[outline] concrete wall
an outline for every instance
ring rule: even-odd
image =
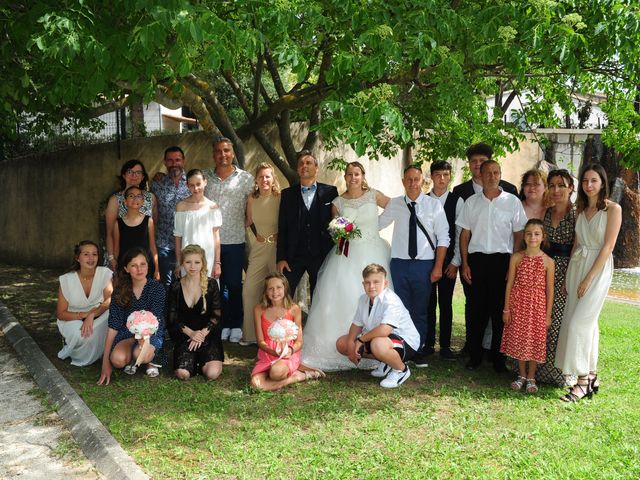
[[[65,266],[70,264],[73,245],[83,239],[99,240],[99,206],[118,186],[117,176],[122,163],[135,157],[143,162],[151,176],[163,168],[163,153],[166,146],[177,145],[184,149],[187,160],[187,168],[208,168],[213,165],[210,138],[203,131],[179,135],[154,137],[89,146],[47,154],[25,157],[0,163],[0,191],[4,192],[0,210],[0,230],[2,234],[0,245],[0,262],[48,266]],[[389,196],[402,195],[401,173],[403,168],[403,159],[401,150],[392,158],[376,161],[357,157],[348,146],[325,152],[321,144],[317,150],[321,168],[320,181],[336,184],[340,192],[344,191],[344,182],[341,172],[330,171],[322,167],[333,158],[341,157],[349,161],[357,159],[364,165],[369,184]],[[502,160],[504,178],[518,185],[521,173],[537,163],[542,157],[537,144],[527,141],[522,144],[520,150]],[[246,155],[246,169],[253,172],[258,163],[269,160],[257,143],[252,139],[244,144]],[[281,185],[287,186],[283,176],[278,175]],[[382,236],[390,238],[391,230],[386,230]],[[456,163],[459,172],[464,162],[460,160]]]

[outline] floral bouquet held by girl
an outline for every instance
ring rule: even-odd
[[[341,216],[337,216],[328,224],[328,230],[333,240],[336,244],[336,255],[344,254],[345,257],[348,257],[349,249],[349,241],[352,239],[361,237],[361,231],[353,222],[346,217]]]
[[[298,326],[294,321],[282,318],[278,318],[269,326],[268,335],[275,344],[275,351],[280,355],[279,358],[271,362],[273,364],[277,361],[283,358],[288,350],[289,342],[297,339],[298,333]]]
[[[129,331],[135,335],[136,340],[144,339],[143,340],[141,351],[136,361],[135,366],[139,366],[139,359],[145,357],[145,353],[149,350],[150,346],[149,338],[157,331],[159,323],[154,314],[148,311],[140,310],[132,313],[128,316],[126,325]]]

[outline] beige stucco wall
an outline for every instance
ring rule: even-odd
[[[5,161],[0,164],[0,191],[4,192],[0,210],[0,230],[2,234],[0,245],[0,261],[16,264],[62,266],[70,264],[73,244],[83,239],[99,239],[98,214],[100,203],[118,188],[117,175],[122,164],[135,157],[143,162],[151,176],[163,168],[163,154],[165,147],[178,144],[185,152],[188,168],[212,166],[210,137],[202,131],[180,135],[153,137],[105,144],[84,146],[75,149]],[[320,181],[337,184],[339,192],[345,191],[342,173],[326,169],[324,165],[333,158],[341,157],[348,161],[359,159],[366,169],[369,184],[389,196],[402,195],[401,173],[403,168],[402,151],[390,159],[370,160],[366,157],[357,158],[353,150],[345,146],[326,152],[320,144],[317,150],[321,166]],[[518,185],[521,172],[536,164],[540,157],[538,145],[524,141],[520,150],[502,160],[504,178]],[[269,159],[252,138],[244,144],[246,155],[246,169],[252,172],[257,164]],[[382,235],[389,239],[391,230],[386,230]],[[281,184],[286,185],[284,177],[279,175]]]

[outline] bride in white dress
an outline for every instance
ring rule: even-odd
[[[356,366],[347,358],[336,351],[335,343],[338,337],[347,333],[355,312],[358,298],[364,293],[362,285],[362,271],[368,264],[377,263],[389,270],[390,248],[387,242],[379,236],[378,225],[378,207],[384,208],[390,199],[378,191],[368,187],[363,166],[358,162],[350,162],[347,167],[345,175],[347,191],[333,200],[332,210],[334,215],[347,217],[360,229],[362,236],[350,241],[348,256],[336,254],[334,248],[327,256],[319,272],[317,284],[313,294],[313,300],[304,331],[304,342],[301,361],[305,366],[330,371],[351,369]],[[362,360],[357,368],[374,368],[377,362],[370,360]]]

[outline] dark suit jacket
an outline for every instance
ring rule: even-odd
[[[469,180],[457,186],[452,190],[452,194],[453,193],[465,201],[471,196],[475,193],[472,180]],[[506,192],[510,193],[517,196],[518,195],[517,188],[512,184],[504,180],[500,180],[499,186]]]
[[[296,253],[300,235],[301,217],[305,205],[301,193],[301,186],[298,184],[285,189],[281,193],[278,224],[277,261],[285,260],[289,261],[293,259]],[[317,255],[325,256],[333,246],[333,242],[327,231],[327,227],[332,218],[331,207],[333,199],[338,196],[337,187],[317,182],[317,192],[310,209],[319,209],[320,225],[315,226],[320,236],[320,250]]]

